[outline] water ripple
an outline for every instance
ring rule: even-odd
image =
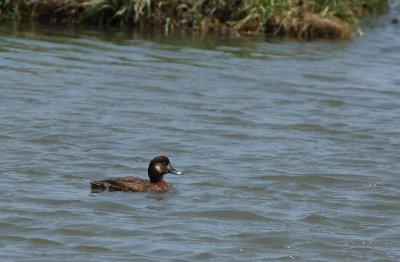
[[[36,26],[32,28],[15,28],[0,24],[0,171],[2,179],[0,186],[0,250],[4,261],[127,261],[269,261],[395,261],[400,255],[395,246],[399,239],[399,128],[396,120],[400,112],[398,65],[398,34],[389,26],[367,31],[365,37],[343,42],[317,42],[267,41],[257,38],[165,36],[156,34],[140,35],[135,32],[95,31],[88,29],[65,29]],[[129,175],[146,178],[149,159],[160,154],[168,155],[175,167],[184,171],[184,176],[164,176],[173,189],[165,194],[117,192],[92,193],[89,184],[82,180]]]

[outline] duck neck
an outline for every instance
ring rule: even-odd
[[[150,176],[149,174],[150,182],[155,184],[160,182],[163,181],[164,181],[163,176]]]

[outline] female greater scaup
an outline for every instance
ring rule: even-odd
[[[95,181],[85,180],[89,182],[93,191],[122,191],[145,192],[165,192],[169,190],[169,185],[164,181],[163,176],[168,173],[182,175],[183,173],[174,169],[171,165],[169,159],[165,156],[157,156],[151,160],[148,169],[148,175],[151,180],[146,180],[141,178],[128,176],[129,177],[119,177],[100,180]]]

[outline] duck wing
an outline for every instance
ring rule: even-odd
[[[141,178],[135,177],[118,177],[114,178],[110,178],[101,180],[92,181],[89,181],[91,185],[92,190],[111,191],[124,191],[143,192],[148,191],[151,187],[151,183],[147,180]]]

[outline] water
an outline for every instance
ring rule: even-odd
[[[367,29],[365,37],[343,42],[318,42],[267,41],[263,39],[229,38],[171,37],[85,30],[76,32],[51,28],[17,29],[3,25],[0,29],[0,201],[0,254],[4,261],[399,261],[400,218],[400,121],[400,48],[399,27],[390,23],[388,17],[381,20],[377,28]],[[78,177],[97,179],[111,176],[134,175],[145,177],[149,159],[160,154],[168,155],[174,167],[184,171],[184,176],[167,175],[166,179],[174,188],[166,194],[108,192],[91,194],[88,184]]]

